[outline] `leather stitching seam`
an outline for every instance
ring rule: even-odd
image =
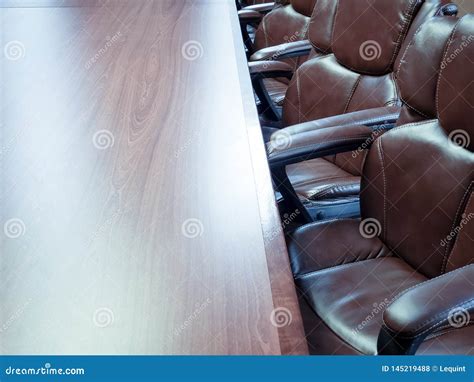
[[[356,187],[358,183],[352,183],[340,184],[334,183],[332,184],[327,186],[318,192],[315,193],[310,196],[309,199],[314,201],[313,197],[314,198],[317,197],[321,197],[325,196],[329,194],[334,190],[335,190],[339,187],[348,187],[356,185]]]
[[[421,336],[435,328],[444,322],[447,318],[444,316],[452,310],[458,308],[465,309],[465,308],[469,309],[474,306],[474,298],[471,299],[466,300],[459,304],[456,304],[438,314],[433,318],[426,321],[419,325],[413,330],[408,333],[413,333],[413,335],[409,335],[409,334],[397,337],[402,338],[408,338],[406,339],[416,338]],[[432,323],[441,315],[442,318],[424,330],[419,333],[416,333],[425,326]],[[382,319],[385,326],[391,328],[386,323],[384,319]]]
[[[385,172],[385,168],[383,154],[382,139],[377,140],[377,146],[379,157],[380,163],[381,161],[381,166],[383,182],[383,229],[384,231],[382,236],[385,240],[386,238],[387,227],[386,216],[386,194],[387,188]]]
[[[396,120],[399,116],[399,114],[391,114],[387,115],[383,115],[379,117],[375,117],[371,119],[366,119],[366,120],[350,122],[328,126],[322,126],[322,127],[315,124],[315,129],[318,130],[326,128],[330,128],[337,127],[337,128],[350,126],[357,125],[363,125],[376,122],[384,122],[387,120],[395,118]],[[290,135],[295,136],[299,134],[303,134],[312,131],[305,130],[307,131],[300,131],[292,134]]]
[[[418,0],[413,0],[407,13],[405,18],[405,12],[404,17],[402,29],[399,34],[394,51],[393,50],[392,58],[389,64],[386,69],[386,70],[392,66],[399,52],[401,46],[408,32],[416,7],[418,4]]]
[[[354,263],[347,263],[338,265],[332,267],[314,271],[295,276],[295,279],[298,280],[305,279],[316,274],[317,273],[322,272],[326,270],[341,269],[354,265]],[[370,258],[372,259],[362,260],[365,261],[371,261],[378,260],[380,259],[374,258]]]
[[[348,99],[344,108],[343,114],[347,113],[347,111],[349,107],[351,101],[361,80],[362,76],[360,74],[353,86],[349,95],[349,99]]]
[[[472,192],[472,187],[474,182],[471,182],[464,194],[459,203],[453,223],[451,227],[451,232],[455,232],[455,228],[459,220],[459,217],[461,213],[461,209],[463,205],[467,208],[469,200],[472,195],[467,199],[467,195]],[[442,274],[446,272],[447,267],[449,259],[455,248],[458,241],[459,234],[457,234],[454,246],[448,254],[448,251],[450,247],[448,244],[446,247],[443,259],[441,271]]]
[[[366,134],[361,134],[352,137],[340,138],[332,140],[324,140],[324,142],[320,142],[320,143],[298,146],[291,148],[285,149],[281,151],[273,153],[273,157],[281,153],[287,153],[297,151],[306,148],[314,147],[315,145],[319,145],[329,143],[338,142],[351,141],[358,140],[361,138],[366,137]],[[315,151],[317,150],[316,148]]]
[[[412,123],[399,126],[396,127],[386,132],[384,135],[391,134],[395,131],[402,130],[400,129],[410,128],[422,125],[427,125],[431,124],[436,121],[438,120],[436,119],[431,119],[429,120],[417,122]]]
[[[419,287],[429,284],[442,277],[446,274],[442,274],[429,280],[424,281],[413,286],[401,292],[393,298],[393,299],[389,305],[388,303],[387,309],[393,304],[395,303],[397,299],[401,297],[407,293]],[[449,273],[452,275],[459,272],[465,268],[469,267],[472,264],[468,264]]]
[[[301,103],[300,84],[300,77],[299,70],[297,70],[296,73],[296,85],[297,89],[298,107],[298,123],[302,122],[301,121]]]
[[[459,19],[459,20],[454,27],[452,31],[449,39],[447,43],[446,43],[441,62],[445,62],[449,49],[451,46],[454,39],[455,34],[462,19]],[[439,72],[437,84],[436,89],[436,94],[435,98],[436,104],[436,110],[438,118],[441,123],[441,119],[439,113],[439,90],[444,69],[442,64]]]

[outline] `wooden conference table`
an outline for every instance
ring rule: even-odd
[[[0,343],[2,354],[303,354],[307,348],[270,179],[242,43],[234,0],[1,0],[1,77],[0,162],[1,166],[0,209]]]

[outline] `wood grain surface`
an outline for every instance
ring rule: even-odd
[[[0,195],[0,345],[2,354],[304,354],[307,350],[259,127],[233,0],[184,1],[164,0],[27,0],[23,2],[6,0],[0,9],[1,34]]]

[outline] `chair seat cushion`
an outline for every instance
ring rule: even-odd
[[[274,79],[270,78],[264,80],[264,85],[269,95],[275,104],[282,107],[288,86],[288,80],[284,79]]]
[[[378,237],[363,237],[360,232],[361,222],[357,219],[341,219],[337,220],[316,222],[302,226],[293,233],[288,243],[291,266],[294,274],[297,278],[305,274],[341,265],[369,259],[392,256],[392,253]]]
[[[390,302],[401,292],[410,287],[426,280],[426,277],[418,273],[403,261],[395,257],[383,257],[355,262],[304,274],[297,277],[296,282],[308,303],[314,311],[334,333],[334,335],[350,345],[351,347],[364,354],[377,354],[377,339],[382,323],[383,312]],[[327,351],[331,354],[330,349],[334,349],[334,344],[327,343]]]
[[[337,165],[323,158],[319,158],[299,163],[287,167],[287,171],[289,178],[295,189],[301,200],[317,201],[351,197],[356,197],[359,195],[361,178],[346,171]]]

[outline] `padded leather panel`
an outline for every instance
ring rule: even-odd
[[[266,79],[263,81],[266,89],[269,95],[275,103],[280,107],[283,103],[288,86],[288,80],[282,79]]]
[[[291,0],[291,4],[295,11],[309,17],[311,16],[313,9],[317,0]]]
[[[310,21],[310,17],[315,4],[316,0],[293,0],[290,5],[286,5],[275,9],[264,17],[255,33],[254,46],[255,51],[265,48],[285,43],[298,41],[306,39]],[[282,78],[265,80],[265,87],[273,101],[281,107],[288,85],[288,80]],[[307,57],[303,56],[283,60],[294,67],[294,71],[304,62],[306,61]]]
[[[317,222],[306,225],[296,230],[289,241],[288,245],[293,273],[297,277],[307,273],[313,272],[340,265],[368,259],[390,256],[391,252],[386,247],[377,237],[369,238],[362,237],[359,230],[360,220],[356,219],[342,219],[337,220]]]
[[[445,47],[440,41],[447,41],[452,32],[454,24],[458,21],[454,18],[446,18],[436,17],[427,21],[417,33],[405,51],[398,67],[396,75],[402,99],[407,108],[418,114],[426,119],[436,118],[436,106],[435,102],[438,74]],[[401,125],[413,121],[413,117],[401,118],[398,124]],[[424,48],[429,46],[429,50]]]
[[[419,0],[397,0],[348,1],[339,0],[337,6],[332,49],[339,62],[345,66],[361,73],[376,75],[386,74],[391,71],[395,60],[410,26],[421,4]]]
[[[312,14],[308,32],[308,37],[315,50],[326,54],[331,52],[332,33],[334,28],[334,20],[336,12],[337,1],[331,0],[318,0],[317,4]]]
[[[302,296],[303,292],[297,289],[299,297],[299,304],[301,312],[310,354],[315,355],[361,355],[362,353],[354,348],[350,344],[346,342],[333,331],[326,324],[312,309],[307,302]],[[430,337],[421,344],[416,354],[419,355],[474,355],[474,349],[468,341],[464,340],[468,338],[474,338],[474,324],[460,329],[452,330],[449,329],[443,332]]]
[[[452,250],[446,258],[445,263],[446,272],[448,272],[461,267],[465,265],[466,259],[465,253],[472,253],[471,258],[466,260],[471,263],[474,262],[474,202],[473,187],[471,187],[471,192],[466,204],[462,209],[462,212],[458,222],[456,223],[459,230],[452,247]]]
[[[397,104],[399,100],[399,96],[397,92],[397,86],[395,83],[393,72],[384,76],[361,76],[359,81],[346,107],[346,112],[352,112],[367,109],[373,107],[392,106]]]
[[[403,56],[402,52],[404,52],[412,40],[414,36],[421,26],[430,18],[436,16],[440,16],[443,7],[451,3],[451,0],[424,0],[422,5],[413,21],[411,26],[403,43],[399,53],[396,59],[394,67],[397,68],[400,64],[400,62]],[[452,3],[460,4],[457,1]]]
[[[382,324],[382,314],[384,309],[397,294],[410,287],[426,280],[424,276],[415,271],[403,261],[394,257],[385,257],[355,262],[338,266],[297,277],[296,281],[299,287],[305,294],[307,300],[318,315],[335,334],[362,353],[367,354],[376,354],[377,350],[376,344],[378,335]]]
[[[340,66],[333,55],[329,55],[307,61],[298,69],[293,78],[288,89],[286,98],[283,107],[283,119],[285,126],[345,113],[345,107],[349,100],[353,90],[359,79],[360,75]],[[324,81],[320,80],[324,77]]]
[[[301,199],[314,200],[327,200],[350,196],[358,194],[360,189],[360,177],[350,174],[338,166],[323,158],[320,158],[303,162],[293,165],[287,166],[287,172],[290,180]]]
[[[448,255],[453,244],[443,245],[443,241],[459,223],[460,213],[474,181],[474,155],[467,150],[462,149],[451,143],[437,120],[413,125],[407,125],[391,130],[378,139],[369,153],[365,164],[361,195],[361,208],[363,217],[377,218],[381,226],[381,238],[390,248],[397,248],[397,252],[407,263],[428,277],[434,277],[444,272]],[[465,253],[462,262],[468,264],[473,261],[474,251]]]
[[[395,103],[398,97],[392,74],[375,77],[361,75],[346,68],[339,64],[333,54],[309,60],[300,66],[290,83],[283,106],[283,120],[286,125],[291,125],[307,121],[314,120],[358,110],[381,107]]]
[[[468,141],[466,147],[469,151],[474,151],[474,125],[471,118],[466,118],[466,115],[471,115],[474,108],[474,81],[466,81],[466,76],[463,72],[468,68],[472,70],[474,59],[474,15],[470,14],[463,17],[456,26],[453,34],[448,42],[443,60],[444,65],[441,65],[441,69],[440,78],[437,90],[437,103],[438,117],[440,122],[447,134],[455,132],[463,131],[464,141]],[[471,139],[466,139],[467,134]]]
[[[297,288],[297,292],[299,300],[299,304],[308,345],[309,353],[312,355],[359,355],[362,354],[340,338],[322,321],[320,317],[316,315],[312,309],[303,297],[301,292]]]
[[[306,39],[310,18],[296,11],[290,4],[273,10],[264,17],[257,30],[255,36],[254,47],[255,51],[259,50],[266,47],[277,45],[291,41]]]

